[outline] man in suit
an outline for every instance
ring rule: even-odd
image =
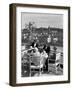
[[[43,49],[45,50],[49,58],[50,50],[50,46],[48,46],[44,45]],[[48,59],[47,57],[45,64],[45,71],[48,71]]]
[[[46,52],[48,55],[49,57],[50,51],[50,46],[47,46],[46,51]]]

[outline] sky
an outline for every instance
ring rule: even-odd
[[[42,27],[46,27],[44,28],[48,27],[47,28],[50,26],[51,27],[61,28],[62,30],[63,26],[63,15],[61,14],[55,14],[45,13],[47,14],[41,13],[28,13],[22,12],[21,15],[21,28],[24,29],[25,28],[25,24],[28,24],[30,22],[35,22],[35,25],[37,28]]]

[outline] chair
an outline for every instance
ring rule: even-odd
[[[46,55],[41,55],[41,54],[38,56],[34,55],[30,55],[30,75],[31,77],[31,73],[36,71],[36,69],[39,70],[39,75],[41,75],[43,71],[43,67],[45,63],[46,59],[48,56]],[[32,65],[33,62],[34,65]],[[46,56],[46,57],[45,58],[45,56]]]
[[[61,53],[55,53],[57,54],[53,53],[53,55],[48,58],[48,72],[53,70],[53,72],[55,68],[55,73],[57,73],[57,65],[60,63]]]

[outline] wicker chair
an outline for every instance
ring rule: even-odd
[[[57,73],[57,65],[60,63],[61,53],[55,53],[57,54],[53,53],[53,55],[50,55],[49,59],[48,57],[48,72],[51,72],[49,71],[53,72],[54,72],[55,69],[55,73]],[[52,70],[53,70],[53,71],[52,71]]]
[[[47,55],[42,55],[40,54],[39,56],[36,56],[36,55],[30,55],[30,77],[32,72],[35,72],[36,69],[38,69],[39,70],[39,74],[38,75],[41,75],[43,71],[43,66],[44,66],[46,59],[48,56]],[[32,64],[33,63],[33,64]],[[34,65],[33,65],[34,64]]]

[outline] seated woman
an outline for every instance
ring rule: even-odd
[[[41,52],[41,56],[45,57],[43,58],[48,58],[48,56],[45,50],[44,50]]]
[[[40,63],[44,66],[48,57],[48,56],[45,50],[44,49],[41,53],[40,58],[41,56],[41,62]]]
[[[35,52],[35,49],[38,49],[38,43],[35,41],[31,43],[33,44],[30,45],[30,49],[34,52]]]
[[[37,46],[38,44],[36,40],[34,40],[31,44],[30,46],[33,48]]]

